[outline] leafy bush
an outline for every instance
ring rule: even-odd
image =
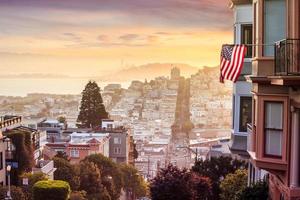
[[[186,169],[181,170],[175,166],[169,165],[168,167],[159,171],[157,176],[150,182],[150,191],[152,200],[204,200],[208,199],[211,195],[211,180],[207,177],[202,177],[195,173],[187,171]]]
[[[82,190],[83,191],[73,191],[70,196],[70,200],[87,200],[87,199],[86,195],[87,196],[86,192]]]
[[[70,187],[68,183],[64,181],[56,180],[48,180],[44,181],[39,181],[33,185],[33,199],[36,200],[66,200],[69,198],[70,192]]]
[[[242,192],[247,186],[247,170],[239,170],[241,169],[237,170],[233,173],[227,175],[220,185],[221,191],[221,199],[225,200],[229,199],[234,200],[238,200]]]
[[[213,195],[212,199],[219,199],[221,190],[220,189],[220,185],[221,181],[225,178],[227,174],[233,173],[238,169],[245,169],[247,164],[243,161],[231,158],[232,157],[224,157],[220,156],[222,157],[212,157],[211,159],[203,160],[197,160],[192,168],[192,172],[193,171],[200,175],[200,176],[209,177],[212,182],[212,189]]]
[[[240,200],[249,200],[247,199],[256,200],[267,200],[268,198],[268,185],[266,181],[260,181],[254,184],[249,187],[246,188],[242,193],[240,197]]]
[[[72,190],[78,190],[80,180],[79,179],[78,172],[76,171],[76,167],[73,165],[67,160],[63,158],[58,157],[54,157],[53,159],[54,163],[54,168],[55,166],[56,170],[54,173],[54,179],[56,180],[60,180],[68,182],[70,185]]]

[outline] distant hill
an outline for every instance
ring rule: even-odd
[[[189,77],[193,74],[197,73],[200,68],[199,67],[195,67],[187,64],[173,63],[150,63],[152,64],[147,64],[126,69],[121,70],[109,75],[104,75],[106,76],[99,77],[99,81],[115,81],[122,82],[136,80],[142,80],[142,81],[146,79],[150,80],[160,76],[170,76],[170,72],[173,67],[177,67],[180,69],[181,73],[182,76]]]

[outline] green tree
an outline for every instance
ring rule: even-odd
[[[191,175],[189,182],[190,182],[190,187],[192,190],[192,199],[195,200],[206,200],[212,196],[212,185],[211,180],[207,177],[202,177],[200,176],[196,173],[192,172]]]
[[[82,161],[86,161],[93,162],[100,169],[101,173],[101,178],[105,187],[108,189],[110,195],[112,200],[118,200],[120,196],[121,192],[122,189],[124,185],[122,173],[117,164],[111,160],[112,159],[106,157],[101,154],[93,154],[88,156]],[[107,181],[108,177],[109,179],[111,177],[111,181]],[[110,188],[112,184],[114,188]]]
[[[72,191],[72,193],[70,195],[70,200],[87,200],[87,195],[86,191]]]
[[[64,116],[59,116],[57,119],[59,123],[61,123],[65,124],[67,121],[66,122],[66,117]]]
[[[102,119],[108,118],[108,114],[105,109],[100,91],[100,89],[97,84],[97,83],[93,81],[89,81],[82,93],[82,98],[81,102],[80,111],[77,120],[79,128],[80,127],[88,128],[92,128],[100,125]]]
[[[58,157],[54,157],[53,159],[54,163],[54,168],[55,166],[56,170],[54,173],[54,179],[57,180],[62,180],[68,182],[73,190],[77,190],[80,182],[78,173],[79,173],[77,168],[76,167],[76,166],[70,164],[69,161],[68,161],[63,158]]]
[[[19,185],[20,181],[20,176],[25,172],[31,171],[32,168],[34,164],[32,144],[31,143],[31,132],[24,131],[18,130],[11,130],[6,132],[7,136],[11,139],[11,141],[14,146],[15,147],[13,153],[12,151],[13,157],[13,162],[17,162],[18,164],[18,169],[12,168],[11,173],[12,184],[15,185]]]
[[[174,166],[170,165],[166,168],[160,170],[157,175],[150,183],[150,191],[152,200],[189,200],[192,198],[192,194],[190,190],[189,183],[190,175],[186,169],[182,170]]]
[[[36,182],[44,180],[48,180],[48,179],[47,175],[43,174],[45,173],[39,172],[33,174],[30,172],[24,174],[23,173],[22,178],[28,178],[28,183],[27,187],[25,184],[23,187],[22,186],[24,194],[26,195],[27,199],[32,199],[33,187]]]
[[[205,200],[211,197],[212,192],[211,189],[211,180],[207,177],[202,177],[195,173],[187,171],[186,169],[181,170],[175,166],[169,165],[168,167],[159,171],[157,176],[150,182],[150,190],[151,196],[153,200]]]
[[[125,164],[122,164],[120,167],[123,174],[124,186],[124,188],[128,196],[131,194],[130,196],[136,198],[138,198],[146,196],[147,192],[147,185],[143,178],[143,177],[138,174],[138,170],[133,167],[133,166]]]
[[[241,170],[239,169],[234,172],[235,173],[229,174],[227,175],[224,180],[223,179],[220,185],[221,193],[220,195],[221,199],[226,200],[230,199],[233,200],[239,200],[240,198],[240,196],[247,186],[247,170]]]
[[[191,170],[199,174],[200,176],[209,177],[212,182],[212,191],[213,195],[212,195],[211,199],[215,200],[220,198],[220,182],[225,178],[227,174],[233,173],[238,169],[243,169],[246,167],[246,163],[243,161],[235,159],[233,159],[230,157],[212,157],[211,159],[203,160],[197,160]]]
[[[58,151],[56,155],[53,157],[57,158],[61,158],[67,160],[65,161],[70,161],[70,160],[66,152],[62,151]]]
[[[109,200],[111,199],[106,189],[102,184],[101,175],[99,168],[92,162],[85,161],[80,163],[80,190],[83,190],[87,192],[88,199],[95,199],[100,200],[105,199]]]
[[[248,187],[243,190],[240,196],[240,200],[267,200],[268,198],[268,186],[267,181],[263,180],[264,181],[260,181]]]

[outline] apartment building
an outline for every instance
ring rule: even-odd
[[[250,156],[250,169],[249,176],[252,180],[252,175],[256,173],[257,168],[265,170],[269,172],[269,193],[272,200],[300,199],[299,147],[300,101],[300,19],[299,13],[300,9],[300,0],[252,0],[253,12],[253,43],[252,74],[246,77],[248,81],[252,84],[251,90],[253,95],[252,104],[252,124],[248,126],[249,144],[248,152]],[[246,2],[245,0],[234,0],[235,4]]]
[[[40,132],[36,129],[30,128],[22,125],[22,117],[18,116],[4,116],[0,118],[0,133],[1,138],[0,147],[0,184],[3,184],[5,179],[5,166],[10,165],[14,169],[18,169],[20,158],[17,151],[20,145],[16,143],[16,140],[11,139],[7,140],[13,135],[20,135],[22,132],[23,137],[30,136],[32,151],[32,156],[34,160],[34,165],[32,169],[31,169],[33,173],[40,171],[48,175],[51,179],[55,170],[54,166],[50,164],[46,166],[44,163],[49,163],[51,161],[41,160],[42,152],[40,142]],[[12,174],[11,179],[13,184],[18,184],[13,181],[16,175]]]
[[[8,158],[9,157],[8,152],[8,147],[9,141],[8,141],[6,136],[4,136],[3,131],[5,131],[9,129],[14,128],[20,125],[21,119],[21,117],[13,116],[1,116],[0,119],[0,185],[4,185],[8,184],[6,182],[6,158]]]
[[[118,129],[120,130],[115,129],[114,131],[110,131],[109,134],[110,137],[109,142],[109,157],[113,160],[118,163],[128,163],[129,161],[130,136],[127,129]]]

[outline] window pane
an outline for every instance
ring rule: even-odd
[[[242,35],[241,33],[242,39],[241,37],[242,44],[248,44],[252,44],[252,25],[246,24],[248,25],[242,25]],[[250,45],[248,47],[247,45],[247,49],[246,56],[247,58],[252,57],[252,46]]]
[[[269,155],[281,156],[282,148],[282,131],[268,130],[266,130],[266,140],[265,153]]]
[[[283,127],[283,104],[281,103],[277,103],[267,102],[265,106],[265,128],[282,129]]]
[[[114,144],[121,144],[121,138],[116,137],[115,139],[114,137]]]
[[[235,120],[235,95],[233,95],[232,100],[233,98],[232,105],[232,129],[234,129],[235,124],[234,126]]]
[[[247,132],[247,123],[251,123],[252,113],[252,98],[250,97],[241,97],[240,100],[240,122],[239,131],[242,132]]]
[[[286,36],[286,0],[265,0],[264,19],[265,23],[264,24],[264,43],[267,44],[273,44],[277,41],[284,39]],[[264,56],[274,56],[274,47],[272,46],[265,46],[264,49]]]

